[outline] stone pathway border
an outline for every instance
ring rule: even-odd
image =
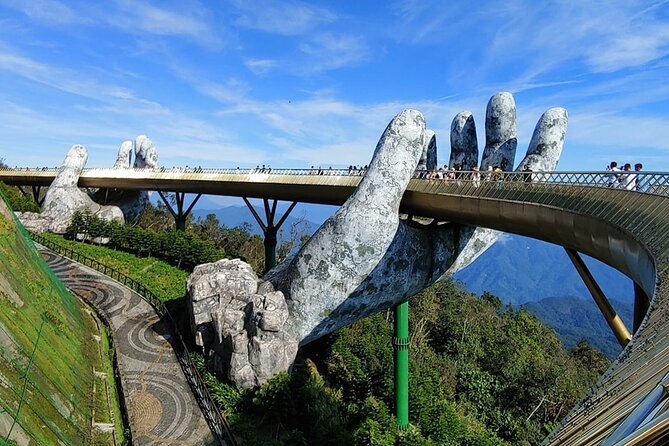
[[[123,391],[128,411],[133,444],[140,446],[176,445],[217,446],[226,443],[218,441],[211,431],[203,413],[197,403],[171,343],[172,335],[170,328],[156,313],[152,307],[136,293],[104,275],[41,247],[41,253],[60,280],[74,293],[80,296],[95,307],[111,328],[117,355]]]

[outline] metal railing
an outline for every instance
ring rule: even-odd
[[[208,389],[191,358],[188,350],[175,321],[162,301],[150,290],[135,280],[119,271],[71,249],[58,244],[36,233],[28,231],[32,240],[61,255],[91,268],[121,283],[135,292],[152,306],[157,315],[169,325],[177,341],[172,344],[174,352],[186,378],[211,430],[222,445],[235,446],[237,445],[229,424],[219,410]]]
[[[496,172],[490,171],[416,170],[412,177],[429,181],[440,181],[445,184],[456,185],[463,182],[476,184],[488,181],[495,181],[525,183],[542,183],[581,186],[593,186],[632,190],[669,196],[669,173],[646,171],[549,171],[530,171]],[[361,176],[366,172],[363,168],[357,169],[305,169],[239,168],[162,167],[138,169],[88,168],[82,170],[82,176],[111,176],[120,178],[162,174],[174,174],[185,175],[195,180],[198,176],[227,175],[238,175],[260,180],[266,180],[273,175],[286,176],[333,176],[338,177]],[[0,168],[0,171],[13,177],[52,175],[58,172],[59,168]]]

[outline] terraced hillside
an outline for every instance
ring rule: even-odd
[[[17,445],[89,445],[93,440],[92,426],[94,368],[99,358],[96,342],[93,337],[97,330],[93,319],[55,277],[38,254],[22,228],[18,228],[14,217],[0,196],[0,438],[13,440]]]

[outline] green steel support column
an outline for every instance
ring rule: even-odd
[[[394,366],[395,366],[394,375],[395,382],[396,410],[397,423],[400,430],[406,430],[409,426],[409,406],[408,401],[409,391],[408,387],[409,377],[409,329],[408,302],[405,302],[394,308],[394,332],[393,345],[395,357]]]

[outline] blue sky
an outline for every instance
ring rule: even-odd
[[[609,161],[645,163],[646,170],[669,170],[669,1],[502,1],[460,2],[428,1],[359,1],[311,2],[283,1],[110,1],[0,0],[0,155],[9,165],[59,165],[71,144],[83,144],[89,149],[89,166],[112,166],[121,141],[146,133],[156,144],[161,164],[221,167],[269,164],[273,167],[343,166],[367,163],[378,139],[390,119],[405,107],[421,110],[437,135],[441,163],[448,158],[450,122],[458,111],[472,110],[482,139],[486,102],[496,91],[511,91],[515,95],[518,111],[519,143],[518,160],[524,153],[536,122],[543,111],[552,106],[565,106],[571,118],[560,170],[602,170]]]

